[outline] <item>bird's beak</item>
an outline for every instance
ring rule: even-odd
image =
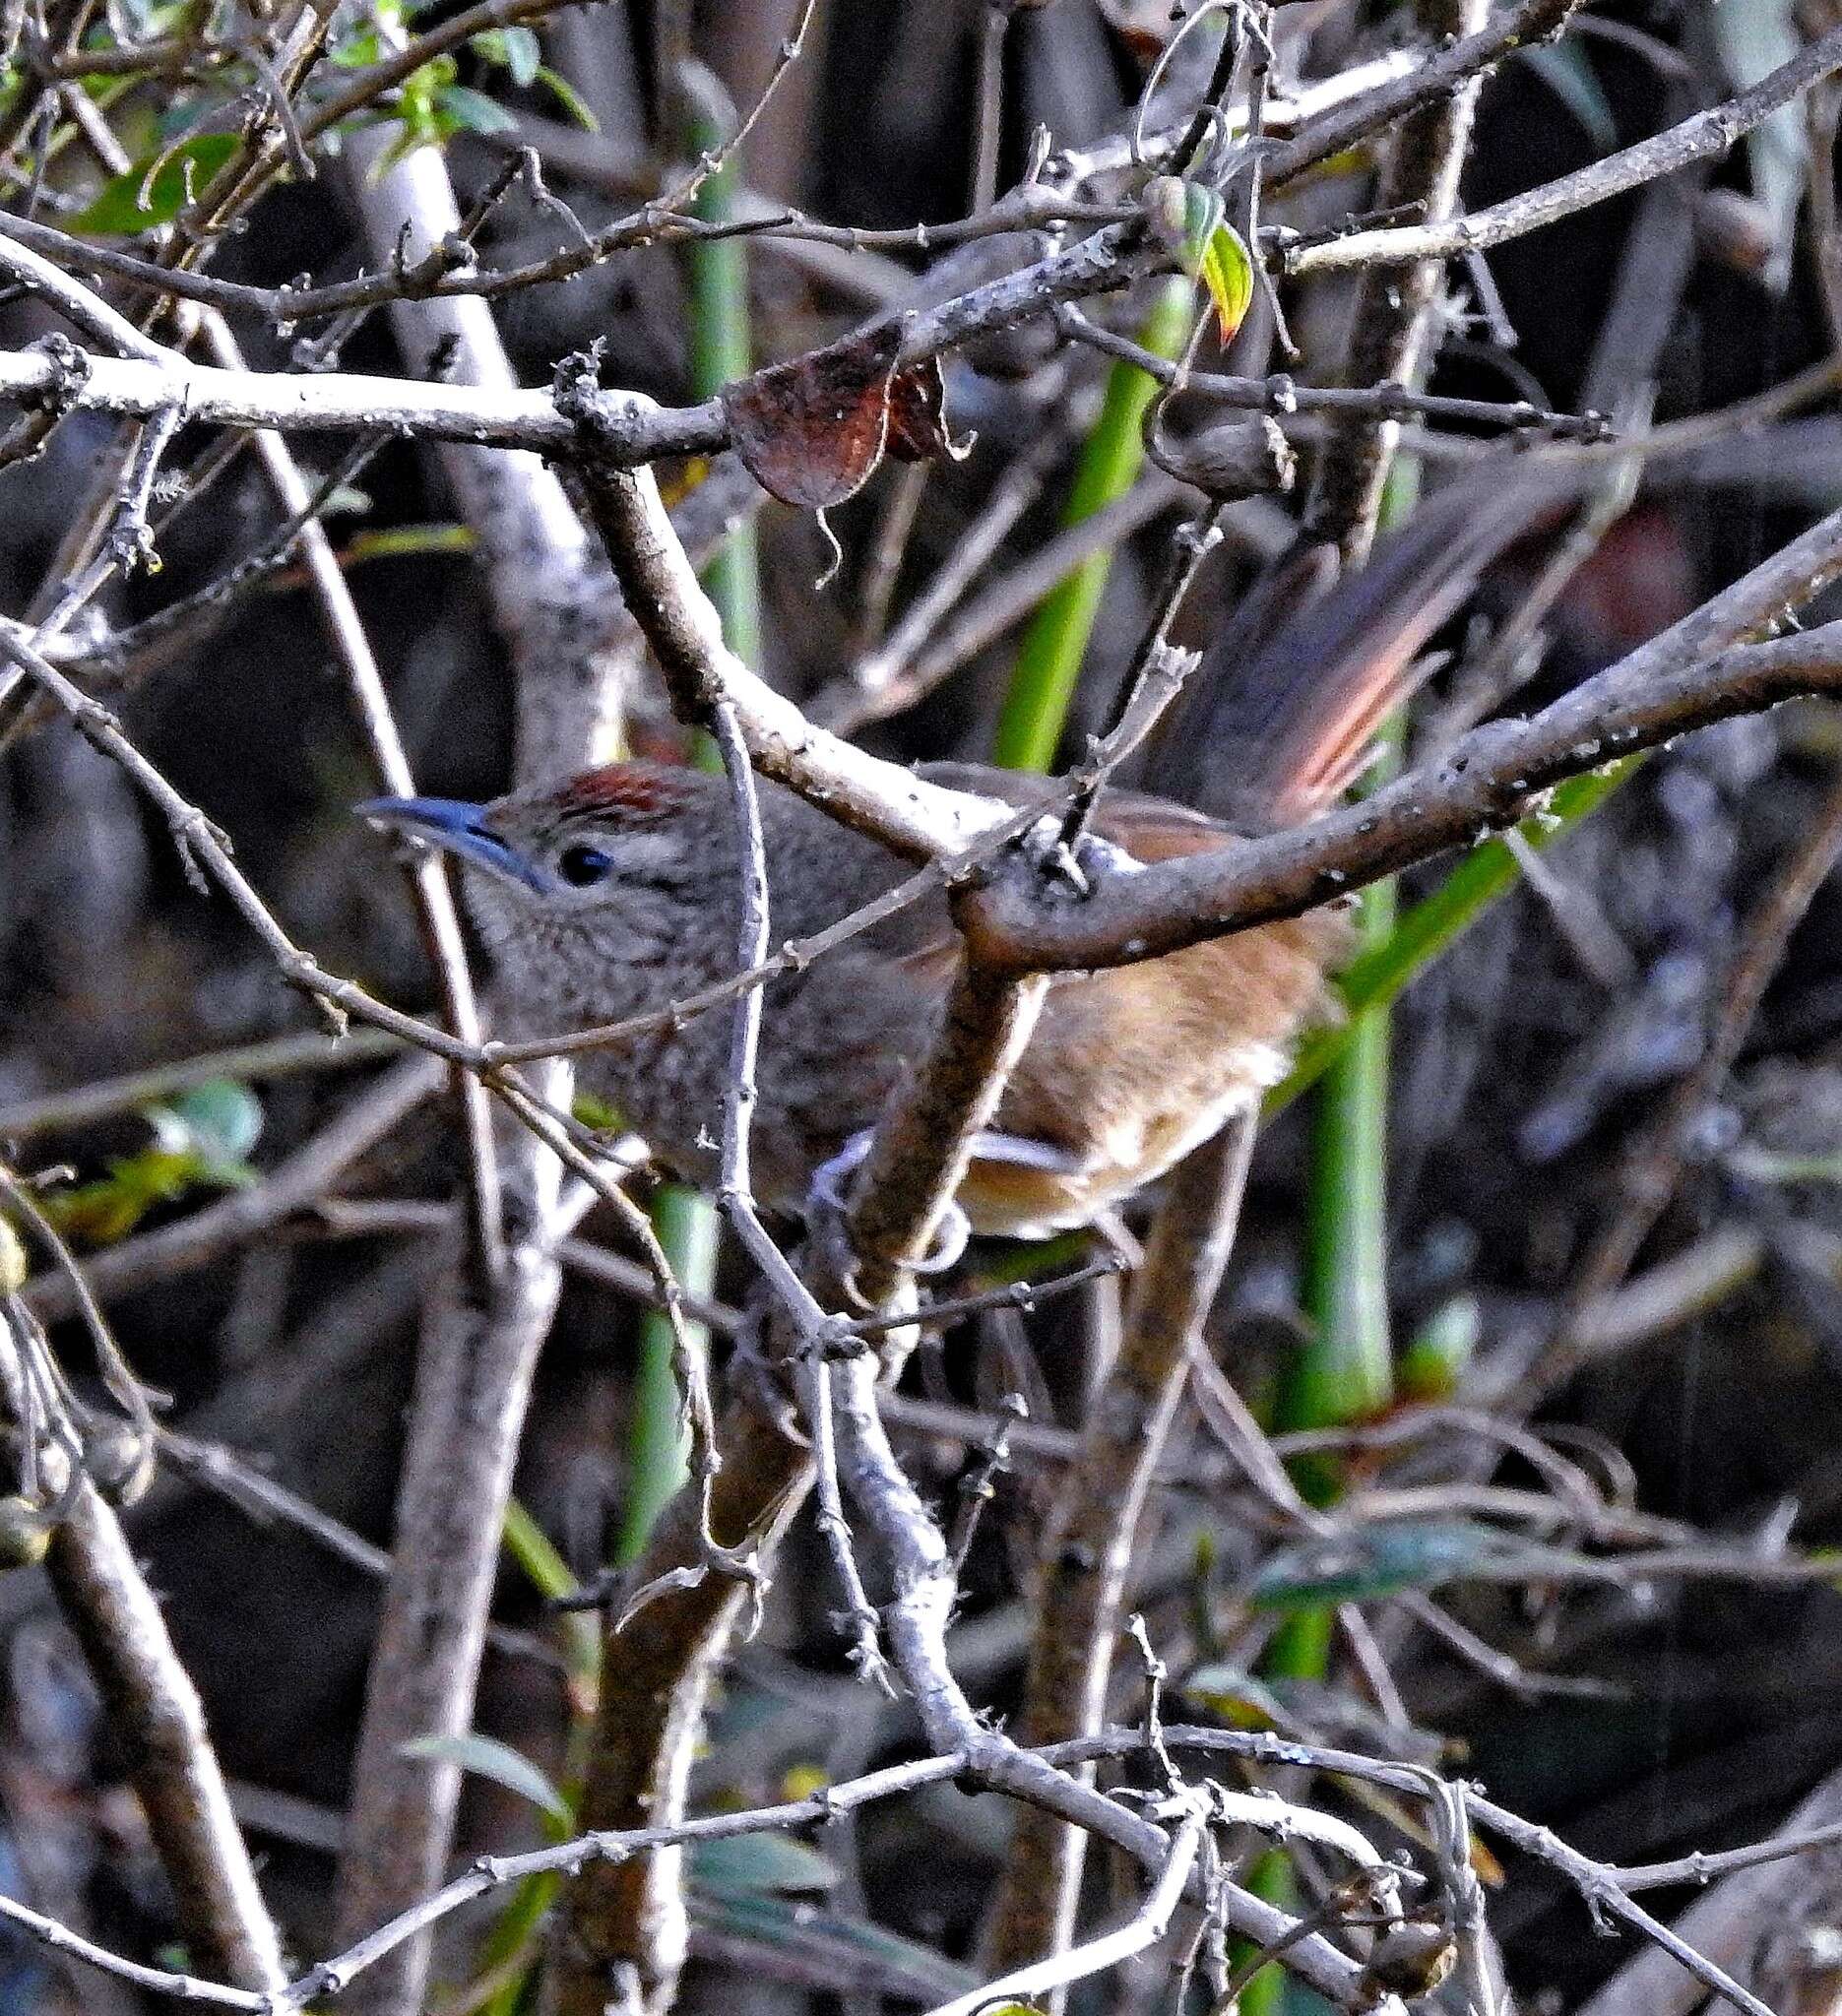
[[[384,797],[357,804],[354,812],[376,827],[409,835],[444,850],[469,864],[542,894],[548,885],[532,861],[490,827],[484,806],[467,801],[423,797],[406,798]]]

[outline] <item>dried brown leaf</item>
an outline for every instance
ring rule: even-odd
[[[723,395],[735,452],[758,481],[775,497],[801,508],[821,511],[854,496],[880,463],[890,429],[891,387],[900,341],[899,326],[890,321],[790,362],[766,367]]]
[[[955,441],[946,417],[944,377],[938,358],[931,358],[895,374],[890,383],[887,451],[900,461],[963,460],[970,452],[975,436]]]

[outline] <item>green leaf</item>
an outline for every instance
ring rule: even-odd
[[[1196,273],[1209,292],[1216,310],[1220,340],[1225,346],[1233,339],[1250,307],[1254,289],[1254,275],[1250,253],[1240,235],[1229,223],[1219,222],[1210,234]]]
[[[590,1092],[578,1090],[572,1100],[572,1117],[582,1124],[599,1133],[617,1133],[623,1130],[625,1123],[619,1111],[604,1100]]]
[[[1186,277],[1203,282],[1215,305],[1223,343],[1230,341],[1251,305],[1254,283],[1252,260],[1244,241],[1224,217],[1224,201],[1218,192],[1204,184],[1166,175],[1153,178],[1144,191],[1146,217],[1155,235],[1168,248]]]
[[[523,1502],[515,1497],[508,1500],[503,1522],[503,1538],[507,1547],[540,1595],[550,1602],[578,1595],[580,1585],[568,1565]]]
[[[355,534],[344,550],[344,560],[349,565],[384,559],[473,553],[478,540],[470,527],[440,523],[366,530]]]
[[[1514,851],[1501,838],[1482,843],[1462,857],[1432,893],[1403,913],[1385,942],[1358,956],[1342,973],[1335,985],[1348,1015],[1340,1027],[1324,1030],[1302,1045],[1292,1073],[1266,1096],[1263,1110],[1268,1121],[1318,1079],[1347,1046],[1366,1007],[1394,999],[1414,977],[1439,956],[1484,911],[1519,882],[1520,866]],[[1528,845],[1541,850],[1584,819],[1647,760],[1640,754],[1621,758],[1602,770],[1568,779],[1552,792],[1547,809],[1522,822],[1517,830]]]
[[[1455,1521],[1390,1523],[1280,1549],[1263,1567],[1250,1590],[1254,1607],[1290,1609],[1348,1602],[1370,1601],[1407,1590],[1431,1588],[1462,1577],[1465,1571],[1501,1552],[1504,1536],[1480,1524]]]
[[[1263,1682],[1236,1667],[1214,1664],[1196,1670],[1184,1679],[1179,1690],[1184,1698],[1200,1704],[1232,1728],[1268,1732],[1282,1725],[1284,1710],[1277,1694]]]
[[[497,134],[515,130],[517,122],[514,115],[485,94],[466,86],[452,85],[438,92],[436,101],[440,111],[457,126],[483,135]]]
[[[540,66],[540,46],[536,32],[521,26],[484,32],[471,38],[471,46],[488,61],[502,65],[510,71],[514,83],[523,89],[534,82]]]
[[[1299,1543],[1270,1556],[1248,1593],[1255,1608],[1315,1608],[1345,1602],[1368,1602],[1412,1589],[1429,1589],[1479,1576],[1493,1582],[1539,1581],[1580,1573],[1588,1558],[1579,1551],[1540,1542],[1476,1521],[1392,1521]]]
[[[45,1215],[62,1234],[94,1246],[108,1245],[126,1236],[155,1206],[176,1200],[194,1186],[244,1187],[255,1180],[253,1173],[237,1166],[211,1161],[193,1151],[170,1152],[159,1147],[110,1162],[105,1176],[62,1191],[48,1192],[39,1200]]]
[[[454,57],[442,55],[419,67],[404,80],[399,90],[397,109],[404,131],[374,162],[369,175],[374,183],[419,146],[437,144],[458,128],[460,123],[451,112],[444,113],[439,102],[458,75]]]
[[[535,30],[521,26],[504,31],[508,53],[507,62],[514,84],[526,89],[535,82],[541,65],[540,43]]]
[[[1577,39],[1568,39],[1556,44],[1532,44],[1516,52],[1570,112],[1597,149],[1610,152],[1619,144],[1616,121],[1586,44]]]
[[[209,1165],[240,1167],[262,1134],[264,1115],[260,1102],[247,1086],[232,1079],[210,1080],[182,1091],[167,1102],[143,1107],[143,1116],[154,1129],[159,1146],[172,1155],[194,1154]]]
[[[432,1734],[411,1739],[399,1746],[405,1756],[451,1764],[467,1772],[489,1780],[536,1804],[560,1825],[569,1826],[573,1819],[568,1803],[540,1767],[507,1744],[476,1732],[454,1736]]]
[[[839,1881],[839,1871],[822,1854],[805,1844],[783,1835],[763,1833],[704,1841],[694,1846],[691,1857],[691,1880],[707,1895],[724,1897],[821,1893],[832,1889]]]
[[[1432,1312],[1412,1337],[1396,1364],[1396,1387],[1402,1398],[1427,1403],[1448,1400],[1457,1390],[1463,1374],[1476,1353],[1483,1323],[1477,1297],[1462,1293],[1453,1295]]]
[[[600,131],[600,122],[587,102],[566,79],[548,66],[540,66],[536,73],[536,80],[543,85],[558,99],[567,115],[585,130],[592,133]]]
[[[375,27],[367,26],[332,48],[331,59],[336,66],[349,69],[369,68],[380,60],[384,49]]]
[[[1176,260],[1182,271],[1192,280],[1199,277],[1213,237],[1223,220],[1224,205],[1221,195],[1204,184],[1168,175],[1154,177],[1144,188],[1145,215],[1154,233]]]
[[[1808,175],[1809,145],[1803,104],[1796,101],[1780,107],[1745,136],[1754,192],[1772,219],[1774,249],[1763,279],[1771,291],[1782,292],[1790,278],[1797,221]],[[1723,0],[1708,12],[1708,21],[1724,67],[1736,88],[1746,91],[1798,54],[1803,45],[1794,0]]]
[[[234,133],[196,134],[132,166],[107,181],[91,204],[71,220],[68,228],[89,235],[129,235],[170,221],[233,156],[241,143]]]

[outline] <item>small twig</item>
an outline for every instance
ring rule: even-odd
[[[1007,1472],[1010,1462],[1009,1438],[1013,1427],[1028,1418],[1028,1407],[1021,1394],[1007,1394],[999,1404],[999,1414],[976,1454],[976,1460],[963,1474],[956,1487],[958,1506],[948,1543],[956,1578],[962,1574],[985,1509],[995,1496],[996,1480]]]
[[[1036,1559],[1039,1580],[1019,1732],[1021,1741],[1038,1744],[1083,1733],[1100,1724],[1123,1605],[1126,1578],[1148,1494],[1183,1391],[1192,1344],[1223,1276],[1235,1231],[1254,1132],[1254,1116],[1243,1114],[1180,1165],[1154,1227],[1144,1266],[1136,1277],[1119,1357],[1091,1403],[1078,1457],[1060,1480]],[[1072,1938],[1086,1841],[1084,1834],[1040,1811],[1025,1814],[992,1904],[986,1945],[989,1965],[1016,1966],[1032,1953],[1062,1951]]]
[[[1302,248],[1284,260],[1291,275],[1400,265],[1470,254],[1522,235],[1703,159],[1720,158],[1739,140],[1809,89],[1842,67],[1842,30],[1833,29],[1750,88],[1641,142],[1523,195],[1437,223],[1365,231]]]
[[[1104,1972],[1151,1946],[1165,1935],[1198,1857],[1204,1825],[1203,1811],[1193,1804],[1179,1825],[1158,1877],[1139,1912],[1123,1926],[1035,1964],[1010,1970],[978,1989],[935,2008],[929,2016],[974,2016],[997,2003],[1039,1996]]]
[[[974,213],[988,208],[996,198],[1003,120],[1003,73],[1005,49],[1013,9],[1008,0],[985,0],[979,54],[979,69],[975,102],[974,145],[969,207]]]
[[[720,1204],[751,1254],[756,1257],[800,1334],[795,1371],[816,1466],[817,1523],[845,1596],[847,1625],[853,1638],[852,1662],[861,1676],[889,1686],[874,1614],[856,1564],[840,1492],[832,1443],[830,1373],[823,1347],[826,1314],[783,1257],[761,1220],[752,1189],[750,1137],[756,1098],[755,1072],[763,1004],[760,990],[748,990],[735,1003],[725,1094]],[[721,700],[712,711],[713,729],[730,790],[740,877],[738,959],[744,969],[760,964],[770,936],[769,881],[755,780],[732,704]],[[702,1485],[708,1502],[710,1478]]]

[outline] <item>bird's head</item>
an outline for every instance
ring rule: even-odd
[[[587,930],[613,955],[636,956],[681,927],[683,907],[700,908],[712,813],[721,825],[721,806],[710,803],[710,781],[694,771],[647,763],[623,763],[581,774],[558,785],[522,790],[486,803],[437,798],[379,798],[355,808],[369,823],[439,848],[467,868],[470,904],[485,937],[501,951],[571,940]]]

